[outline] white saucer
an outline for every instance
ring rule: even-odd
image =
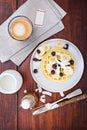
[[[60,93],[68,90],[72,88],[78,83],[82,76],[84,68],[84,63],[82,55],[80,51],[74,44],[69,41],[62,39],[50,39],[52,40],[48,40],[43,43],[40,44],[35,50],[31,58],[30,65],[30,67],[31,73],[33,77],[37,84],[38,84],[44,89],[48,91],[55,92],[60,92]],[[69,47],[68,51],[70,51],[73,56],[76,63],[76,69],[72,77],[69,79],[65,81],[61,82],[55,82],[51,81],[45,77],[41,71],[40,70],[40,66],[38,69],[38,74],[34,74],[33,70],[36,66],[35,61],[34,63],[33,58],[38,47],[40,47],[42,44],[47,43],[52,47],[53,46],[54,48],[54,43],[58,42],[56,41],[60,41],[64,42],[64,43],[69,45]]]

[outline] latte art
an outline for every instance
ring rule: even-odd
[[[10,34],[14,39],[19,40],[24,40],[30,37],[30,36],[32,32],[32,24],[31,23],[27,18],[23,17],[17,17],[15,20],[15,17],[11,23],[10,22],[9,29]]]
[[[15,35],[19,36],[23,36],[24,35],[26,31],[24,25],[20,23],[17,24],[13,27],[13,31]]]

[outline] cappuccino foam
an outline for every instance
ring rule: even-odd
[[[25,33],[26,32],[25,27],[23,24],[19,23],[18,23],[13,27],[13,31],[15,35],[19,36],[23,36]]]
[[[14,21],[13,22],[10,26],[10,33],[13,38],[17,40],[24,40],[28,38],[28,36],[29,38],[32,32],[32,25],[28,20],[24,19],[18,19]]]

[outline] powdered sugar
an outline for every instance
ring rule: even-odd
[[[41,102],[44,103],[46,102],[46,96],[50,96],[51,98],[52,94],[53,93],[46,91],[45,92],[39,84],[37,84],[37,90],[36,88],[35,92],[39,92],[41,94],[40,99]]]

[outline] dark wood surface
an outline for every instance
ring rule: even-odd
[[[23,110],[20,106],[21,98],[22,98],[24,94],[23,92],[25,89],[34,91],[36,87],[36,84],[31,76],[29,66],[31,54],[27,58],[19,68],[10,61],[5,63],[4,64],[0,63],[0,73],[7,69],[14,69],[19,71],[22,75],[24,80],[22,88],[17,93],[10,95],[0,94],[0,130],[87,130],[87,100],[80,101],[73,104],[70,104],[61,108],[50,111],[37,116],[33,116],[31,111],[29,110]],[[77,85],[73,88],[65,93],[65,95],[74,90],[78,88],[82,89],[84,93],[87,92],[87,24],[87,0],[65,0],[59,1],[61,0],[54,0],[62,7],[67,11],[67,15],[63,20],[64,26],[65,24],[65,29],[59,33],[49,38],[61,38],[69,40],[72,42],[79,48],[83,55],[84,59],[85,68],[84,69],[84,73],[81,79]],[[25,0],[0,0],[0,24],[4,22],[17,8],[25,2]],[[60,98],[60,95],[57,93],[53,93],[53,96],[49,98],[48,96],[47,98],[47,102],[51,102],[56,100]],[[41,105],[42,103],[38,102],[37,106]]]

